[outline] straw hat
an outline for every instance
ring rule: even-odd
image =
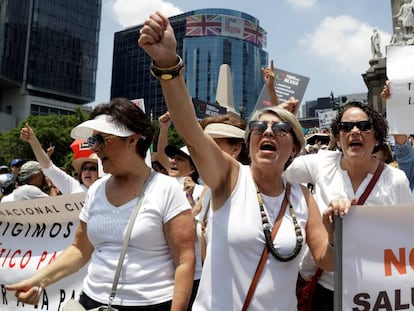
[[[85,157],[79,158],[73,160],[72,164],[78,174],[82,173],[81,172],[81,169],[84,163],[94,163],[98,165],[98,155],[97,157],[96,153],[92,153],[89,157]]]

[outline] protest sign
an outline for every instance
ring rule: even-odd
[[[330,129],[333,121],[335,118],[337,114],[337,111],[335,111],[332,109],[326,109],[328,110],[318,112],[319,126],[320,129]]]
[[[414,133],[414,127],[412,123],[412,119],[414,116],[414,45],[409,46],[387,46],[387,76],[390,82],[390,90],[391,96],[387,101],[386,112],[387,110],[387,118],[391,134],[410,134]]]
[[[342,310],[357,310],[361,311],[376,310],[414,310],[414,288],[413,284],[414,274],[414,246],[412,239],[414,232],[414,226],[412,226],[412,220],[414,216],[414,205],[405,206],[359,206],[352,208],[350,212],[342,221],[342,242],[336,243],[337,247],[342,247],[342,269],[336,273],[341,273],[342,284],[335,284],[335,288],[342,288]]]
[[[4,285],[18,282],[30,276],[54,261],[63,250],[72,243],[79,220],[78,216],[84,201],[85,193],[64,195],[46,198],[0,204],[0,276],[1,292],[0,311],[25,310],[41,310],[58,311],[62,303],[71,298],[78,298],[86,271],[86,266],[78,272],[46,288],[41,297],[38,306],[28,305],[17,301],[14,292],[5,291]]]
[[[292,96],[299,100],[299,104],[302,100],[305,92],[309,81],[308,77],[303,76],[280,69],[275,68],[275,81],[274,86],[275,90],[280,102],[284,102],[288,100]],[[255,107],[252,112],[259,110],[266,107],[271,106],[270,97],[269,93],[267,89],[266,85],[264,85],[259,96]]]

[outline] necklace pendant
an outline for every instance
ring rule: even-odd
[[[270,232],[271,227],[269,223],[263,223],[263,225],[262,225],[264,230],[269,230]]]

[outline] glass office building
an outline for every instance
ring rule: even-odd
[[[178,54],[182,55],[185,65],[185,78],[189,89],[190,95],[194,98],[211,103],[215,103],[219,69],[222,64],[228,64],[231,69],[234,94],[234,102],[235,110],[239,111],[240,103],[247,109],[246,115],[252,111],[263,86],[263,81],[260,68],[268,65],[268,55],[264,48],[266,44],[266,32],[261,28],[257,19],[252,16],[242,12],[226,9],[200,9],[169,18],[176,34]],[[137,98],[144,98],[147,112],[152,112],[155,119],[166,110],[159,82],[149,74],[151,61],[144,51],[137,46],[137,40],[141,25],[115,33],[111,93],[111,97],[122,96],[132,99]]]
[[[1,112],[8,114],[17,115],[17,119],[21,119],[30,114],[66,113],[75,109],[69,105],[75,106],[94,101],[95,96],[97,63],[101,8],[101,0],[73,0],[69,1],[55,0],[0,0],[0,102]],[[28,96],[22,99],[18,95]]]

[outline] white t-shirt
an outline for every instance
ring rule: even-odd
[[[86,192],[87,188],[76,179],[57,167],[53,163],[47,168],[42,168],[43,173],[48,176],[55,186],[59,189],[62,194],[69,194],[73,193]]]
[[[193,306],[193,311],[228,310],[241,310],[264,248],[266,244],[262,226],[261,216],[255,186],[248,166],[240,165],[240,171],[236,187],[229,198],[219,210],[213,212],[208,224],[209,230],[208,235],[207,254],[204,264],[199,290]],[[282,262],[269,255],[249,307],[250,311],[277,310],[296,310],[297,302],[295,291],[297,277],[302,250],[296,258],[288,262]],[[289,208],[287,208],[281,225],[274,241],[276,249],[283,254],[289,254],[296,246],[296,236]],[[306,240],[305,230],[308,214],[306,202],[299,184],[292,184],[290,199],[295,211],[298,222],[301,227],[304,240]],[[277,197],[263,196],[265,208],[272,224],[280,209],[284,196],[284,192]]]
[[[12,202],[14,201],[14,193],[15,189],[14,191],[7,195],[3,197],[2,198],[0,201],[1,203]]]
[[[285,172],[287,179],[291,181],[303,183],[312,183],[315,187],[315,198],[321,213],[328,207],[330,201],[336,199],[347,199],[358,198],[362,195],[371,179],[374,174],[368,174],[355,193],[354,193],[351,181],[347,172],[341,168],[341,163],[342,153],[337,151],[320,150],[319,153],[299,156],[295,159]],[[385,165],[384,169],[372,191],[365,202],[366,205],[382,205],[413,204],[408,180],[404,172],[389,165]],[[312,274],[316,271],[316,266],[308,248],[306,250],[301,267],[301,274],[306,277]],[[333,273],[324,271],[318,283],[329,289],[333,290]]]
[[[158,304],[172,299],[173,291],[175,267],[172,255],[166,240],[163,225],[180,213],[190,208],[184,193],[173,178],[152,171],[153,176],[146,186],[144,200],[136,219],[120,276],[117,293],[114,301],[114,305],[137,306]],[[83,287],[84,292],[93,299],[101,302],[106,303],[112,287],[113,279],[122,245],[123,237],[132,211],[139,199],[133,200],[117,208],[108,202],[105,192],[106,185],[110,176],[106,175],[94,183],[89,189],[85,201],[85,205],[80,214],[80,219],[87,224],[88,234],[89,239],[95,248],[88,269],[88,274],[84,280]]]
[[[19,186],[13,191],[14,195],[14,201],[28,200],[33,199],[49,197],[49,195],[41,190],[37,186],[25,184],[26,185],[21,185]]]

